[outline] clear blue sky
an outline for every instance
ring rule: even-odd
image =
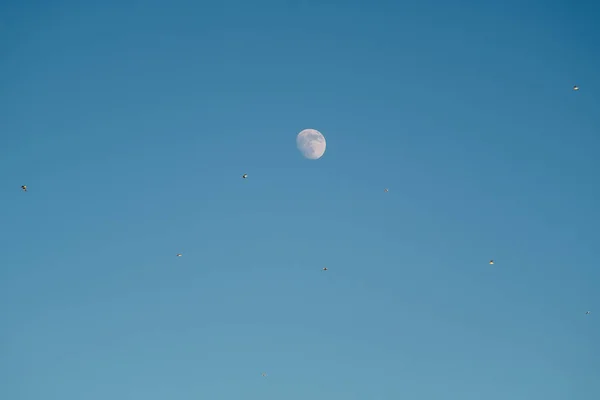
[[[87,1],[2,1],[0,8],[0,398],[8,400],[204,399],[209,400],[398,400],[565,400],[600,399],[600,274],[595,253],[599,247],[600,97],[600,6],[597,2],[489,1],[360,2],[356,1]],[[304,128],[318,128],[327,138],[327,153],[317,162],[301,158],[294,137]]]

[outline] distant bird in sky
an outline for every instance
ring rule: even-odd
[[[27,192],[27,186],[26,185],[22,185],[21,188],[24,192]]]
[[[246,179],[248,175],[247,174],[243,174],[242,177],[244,179]]]
[[[385,193],[389,192],[389,190],[390,189],[386,188],[384,190]]]
[[[321,269],[323,270],[321,271],[325,271],[329,270],[325,267]]]
[[[491,265],[495,264],[494,263],[494,260],[490,260],[489,263]]]
[[[182,255],[183,254],[179,253],[175,255],[178,257],[181,257]]]
[[[580,90],[579,89],[579,88],[576,84],[574,87],[573,85],[573,90],[576,91]]]
[[[585,311],[587,312],[584,314],[588,315],[592,312],[588,311]]]
[[[268,375],[264,372],[260,375],[262,375],[262,377],[266,377]]]

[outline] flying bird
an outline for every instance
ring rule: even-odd
[[[22,185],[21,188],[24,192],[27,192],[27,186],[26,185]]]
[[[587,312],[584,314],[588,315],[592,313],[590,311],[585,311]]]
[[[494,260],[490,260],[489,263],[491,265],[495,264],[494,263]]]
[[[268,375],[264,372],[260,375],[262,375],[262,377],[266,377]]]
[[[242,177],[244,179],[246,179],[248,175],[247,174],[243,174]]]
[[[389,190],[390,189],[386,188],[384,190],[385,193],[389,192]]]
[[[182,255],[183,254],[179,253],[175,255],[178,257],[181,257]]]
[[[574,87],[573,85],[573,90],[576,91],[580,90],[579,89],[579,88],[576,84]]]
[[[329,270],[325,267],[321,269],[323,270],[321,271],[325,271]]]

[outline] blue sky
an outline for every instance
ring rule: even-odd
[[[321,399],[594,400],[600,398],[600,291],[595,251],[598,247],[600,56],[599,4],[562,1],[447,2],[357,1],[245,2],[125,1],[2,1],[0,7],[0,398],[80,400],[130,399],[291,400]],[[295,135],[304,128],[318,128],[327,138],[327,153],[317,161],[304,160],[296,148]]]

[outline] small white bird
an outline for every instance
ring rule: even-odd
[[[329,270],[325,267],[321,269],[323,270],[321,271],[325,271]]]
[[[576,84],[573,88],[574,91],[578,91],[579,89],[579,88]]]
[[[181,257],[182,255],[183,254],[179,253],[175,255],[178,257]]]
[[[248,175],[247,174],[243,174],[242,177],[244,179],[246,179]]]
[[[490,260],[489,263],[491,265],[495,264],[494,263],[494,260]]]
[[[27,192],[27,186],[26,185],[22,185],[21,188],[24,192]]]
[[[586,311],[586,315],[588,315],[592,313],[590,311]]]
[[[389,190],[390,189],[386,188],[384,190],[385,193],[389,192]]]

